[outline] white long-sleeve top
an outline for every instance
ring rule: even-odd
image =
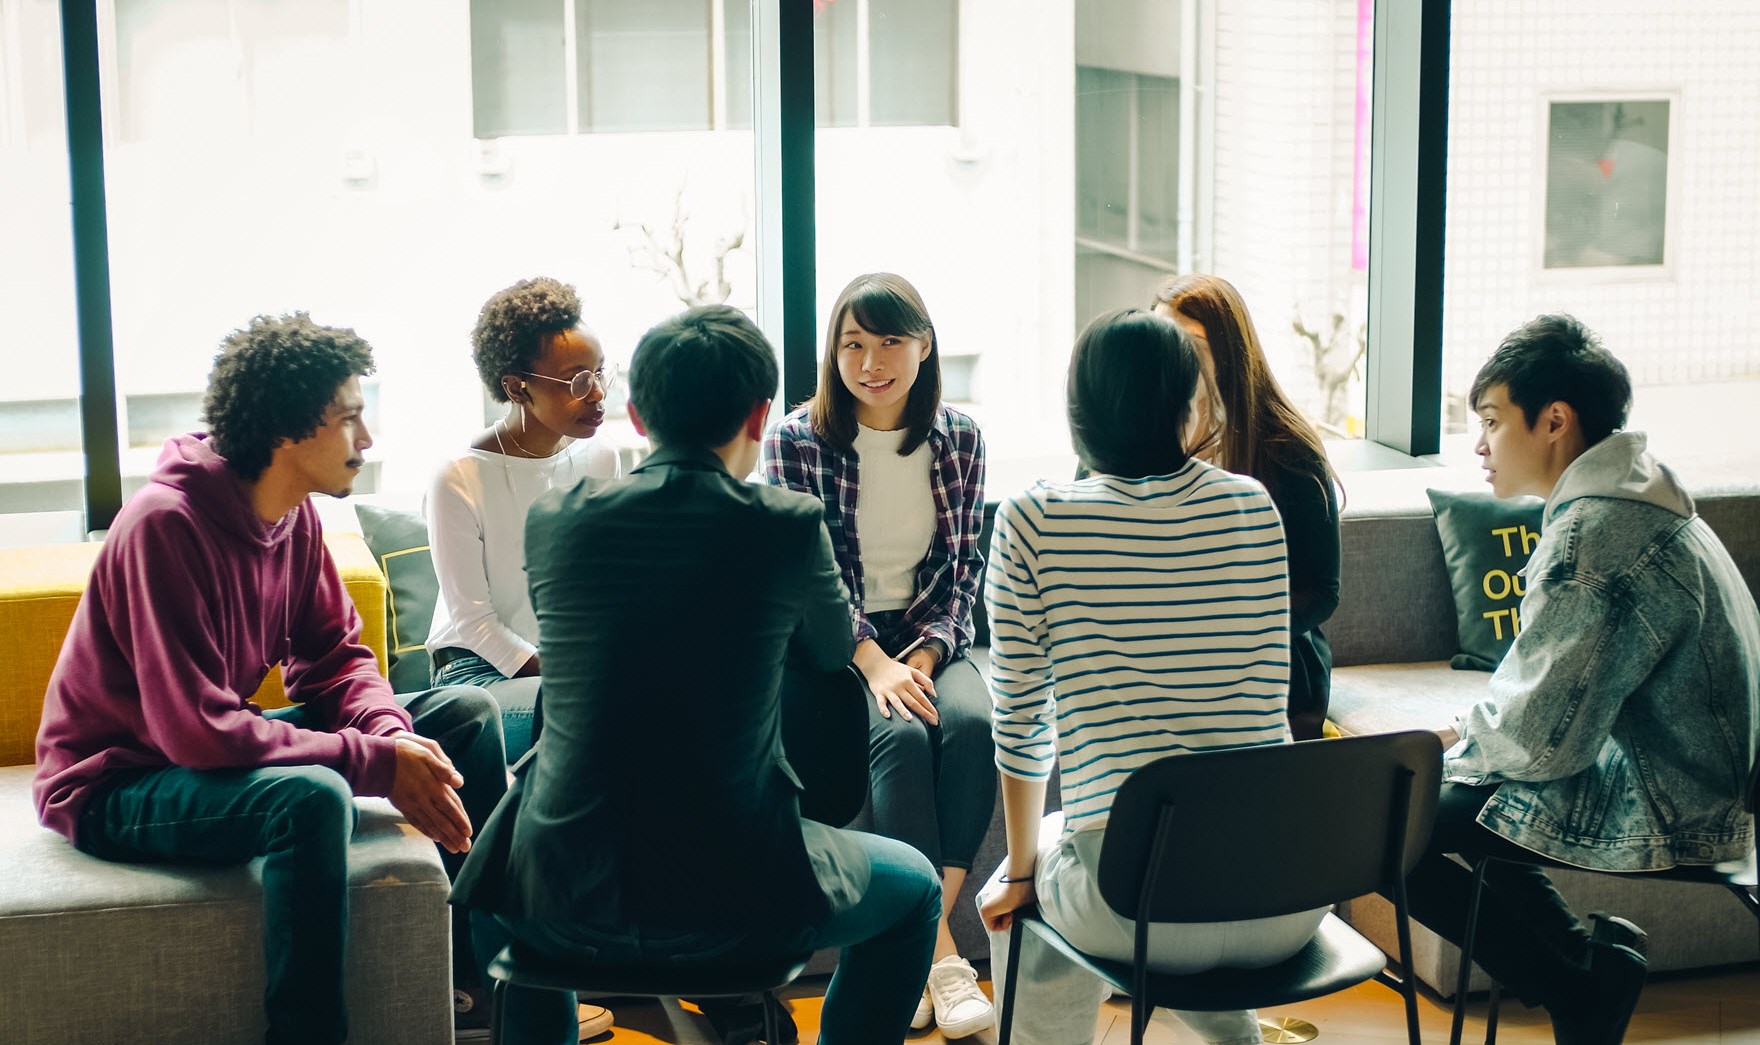
[[[437,473],[423,504],[439,590],[426,648],[460,647],[475,652],[502,674],[511,677],[537,652],[538,629],[527,586],[524,549],[526,514],[537,497],[552,488],[570,485],[584,477],[615,478],[620,474],[618,456],[612,447],[597,440],[580,440],[550,458],[524,459],[472,448],[447,463]]]
[[[991,630],[992,723],[999,770],[1016,778],[1043,780],[1056,759],[1068,831],[1102,828],[1117,790],[1133,770],[1172,753],[1288,742],[1288,572],[1281,523],[1269,497],[1259,483],[1194,459],[1175,474],[1131,480],[1101,475],[1073,482],[1040,483],[1000,506],[985,578]]]

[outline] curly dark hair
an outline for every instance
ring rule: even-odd
[[[581,323],[581,303],[575,287],[546,276],[521,281],[491,296],[481,310],[472,334],[473,358],[484,386],[496,402],[509,401],[500,379],[507,375],[530,371],[546,336],[572,329]]]
[[[216,451],[225,458],[233,471],[247,481],[255,481],[269,465],[275,448],[284,440],[299,441],[316,433],[340,386],[351,377],[371,374],[375,368],[371,347],[351,329],[324,326],[313,322],[306,312],[278,316],[260,315],[223,338],[208,384],[201,416],[212,434]]]

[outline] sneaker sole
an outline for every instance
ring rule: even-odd
[[[945,1038],[963,1038],[991,1028],[995,1025],[995,1014],[993,1008],[979,1016],[971,1017],[961,1021],[949,1023],[937,1023],[938,1029]]]
[[[597,1015],[582,1019],[579,1024],[579,1039],[583,1041],[611,1030],[614,1024],[614,1015],[609,1009],[599,1008]]]

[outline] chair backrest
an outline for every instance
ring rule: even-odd
[[[1136,770],[1123,784],[1110,811],[1097,877],[1103,898],[1122,917],[1134,920],[1144,901],[1144,881],[1153,881],[1147,916],[1152,922],[1204,922],[1257,918],[1309,910],[1376,891],[1413,867],[1428,843],[1439,791],[1442,746],[1434,732],[1418,731],[1169,756]]]
[[[867,696],[855,668],[846,665],[825,674],[790,664],[785,668],[781,691],[783,744],[787,757],[801,783],[800,810],[803,817],[836,827],[843,827],[856,818],[867,801],[869,760]]]

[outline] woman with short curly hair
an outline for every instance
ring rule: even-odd
[[[537,623],[529,599],[524,570],[524,526],[527,509],[540,494],[588,476],[613,477],[619,473],[616,451],[592,439],[603,421],[605,400],[615,379],[598,338],[582,324],[580,300],[573,286],[544,277],[521,281],[492,295],[482,308],[472,334],[473,358],[484,386],[494,401],[509,404],[506,413],[438,471],[424,505],[439,591],[427,645],[433,663],[435,684],[481,684],[503,702],[509,762],[530,748],[533,709],[540,666]]]

